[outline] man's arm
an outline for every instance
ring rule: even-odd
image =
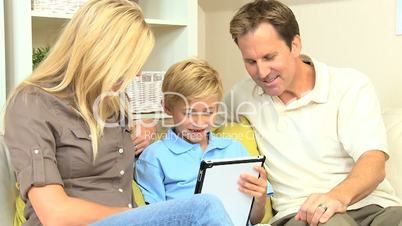
[[[385,176],[385,162],[388,156],[383,152],[379,150],[375,150],[367,152],[360,157],[350,173],[347,178],[329,192],[335,194],[339,194],[339,200],[348,205],[351,205],[364,198],[376,189],[377,186],[384,180]]]
[[[308,222],[312,226],[318,225],[318,223],[325,223],[336,213],[344,213],[348,206],[364,198],[376,189],[376,187],[385,179],[385,161],[388,159],[387,154],[379,150],[372,150],[364,153],[358,160],[347,177],[340,183],[328,192],[319,194],[313,194],[308,197],[296,215],[296,219]]]

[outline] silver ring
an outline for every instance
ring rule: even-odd
[[[317,208],[321,208],[323,211],[324,213],[328,208],[328,206],[324,205],[326,204],[320,203]]]

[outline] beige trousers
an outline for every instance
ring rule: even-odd
[[[399,206],[383,208],[377,205],[368,205],[368,206],[355,210],[350,210],[345,213],[341,214],[335,214],[327,223],[318,225],[322,226],[402,226],[402,206]],[[307,226],[308,224],[304,222],[295,220],[294,218],[295,214],[290,214],[274,222],[271,226]]]

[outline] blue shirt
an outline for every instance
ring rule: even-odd
[[[202,160],[206,160],[226,158],[243,157],[250,156],[245,147],[239,142],[232,139],[217,137],[209,132],[209,140],[207,148],[203,152],[199,143],[195,144],[190,143],[178,136],[170,128],[165,138],[150,145],[144,151],[136,162],[136,180],[139,185],[144,196],[145,201],[149,203],[153,203],[172,199],[189,197],[194,194],[199,167]]]

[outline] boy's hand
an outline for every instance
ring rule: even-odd
[[[246,173],[240,175],[239,184],[239,190],[245,193],[255,197],[255,202],[265,205],[267,188],[267,176],[266,172],[264,168],[260,166],[254,166],[254,169],[259,172],[260,176],[259,178],[256,177]]]
[[[264,168],[256,165],[254,169],[259,172],[260,176],[259,178],[246,173],[240,175],[239,184],[239,190],[254,197],[255,198],[250,217],[250,222],[254,225],[260,223],[263,218],[265,214],[265,208],[267,188],[267,176],[266,172]]]

